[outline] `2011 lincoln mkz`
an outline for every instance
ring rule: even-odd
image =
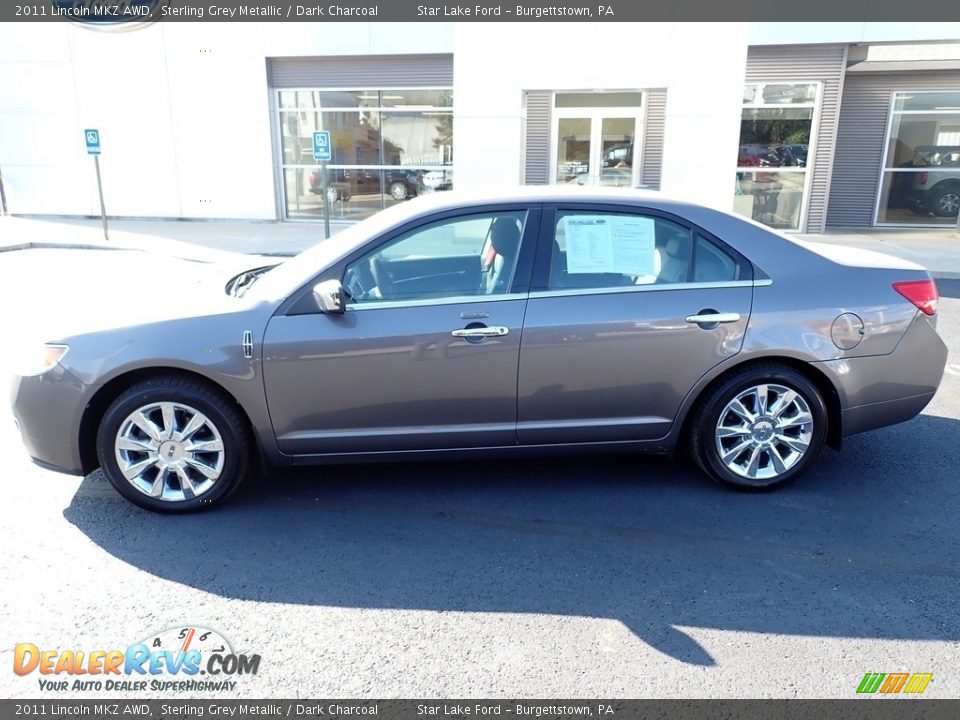
[[[576,188],[517,189],[497,194],[439,193],[390,208],[287,261],[229,276],[211,266],[210,280],[132,322],[106,317],[96,331],[55,338],[34,349],[35,364],[13,380],[13,407],[23,441],[37,463],[68,473],[85,474],[100,466],[119,493],[143,508],[168,512],[191,511],[224,499],[254,468],[370,459],[445,458],[461,455],[638,450],[665,453],[687,448],[706,475],[731,488],[751,490],[780,486],[813,466],[824,443],[839,448],[842,437],[911,419],[926,406],[939,386],[948,352],[935,330],[937,289],[925,268],[871,252],[797,241],[737,216],[639,191]]]

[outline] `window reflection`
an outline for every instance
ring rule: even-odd
[[[448,89],[395,90],[284,90],[278,92],[280,140],[287,218],[322,218],[324,194],[331,206],[331,217],[347,220],[360,220],[390,205],[424,193],[451,189],[453,185],[453,133],[452,92]],[[313,157],[313,133],[319,130],[330,131],[332,151],[325,178]]]
[[[954,225],[960,206],[960,93],[941,93],[908,92],[897,94],[894,99],[890,136],[888,140],[876,222],[912,225]]]
[[[795,229],[799,227],[804,187],[805,173],[801,172],[771,173],[763,172],[737,172],[737,176],[734,203],[734,211],[771,227],[782,229]]]
[[[800,229],[808,163],[812,160],[810,153],[812,122],[818,86],[814,84],[755,84],[745,86],[737,164],[734,205],[736,212],[773,227],[785,229]]]

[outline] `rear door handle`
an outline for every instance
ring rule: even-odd
[[[740,314],[731,312],[727,313],[707,313],[688,316],[685,319],[687,323],[702,324],[710,324],[738,322],[741,318]]]
[[[509,331],[508,327],[498,326],[484,327],[477,327],[452,330],[452,336],[460,338],[478,338],[499,337],[507,335]]]

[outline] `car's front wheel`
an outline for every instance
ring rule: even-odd
[[[106,476],[121,494],[136,505],[153,511],[173,513],[193,511],[211,506],[234,491],[248,472],[251,442],[249,429],[235,403],[202,382],[187,378],[161,377],[136,384],[118,397],[108,408],[100,424],[97,440],[98,458]]]
[[[740,490],[765,490],[780,486],[798,477],[816,460],[825,439],[827,427],[827,412],[825,404],[817,388],[799,372],[786,366],[768,365],[749,368],[732,375],[708,392],[695,411],[690,439],[692,455],[702,470],[721,484]]]
[[[948,187],[937,190],[930,204],[935,215],[939,217],[956,217],[960,208],[960,189],[953,187]]]
[[[392,198],[397,201],[402,201],[408,199],[411,194],[406,184],[397,180],[389,186],[388,191]]]

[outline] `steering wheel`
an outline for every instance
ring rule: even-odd
[[[352,301],[360,301],[369,300],[369,294],[376,284],[368,263],[362,263],[349,267],[345,275],[343,282],[344,288]]]
[[[369,267],[376,286],[382,299],[392,299],[394,295],[393,281],[387,272],[379,255],[373,255],[369,261]]]

